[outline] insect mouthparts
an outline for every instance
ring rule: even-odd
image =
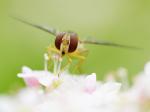
[[[62,55],[65,55],[65,53],[66,52],[62,51]]]

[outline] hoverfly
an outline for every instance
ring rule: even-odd
[[[74,58],[78,59],[78,63],[77,63],[75,68],[79,70],[80,68],[80,66],[84,61],[88,52],[88,50],[83,47],[80,47],[80,45],[85,44],[89,44],[100,45],[116,47],[124,48],[139,49],[141,49],[133,46],[128,46],[115,43],[102,40],[94,40],[94,38],[82,40],[80,39],[77,33],[68,31],[69,32],[60,32],[53,28],[49,27],[49,28],[44,26],[32,23],[16,17],[12,17],[15,19],[19,21],[34,27],[49,33],[55,36],[55,42],[53,46],[49,46],[48,49],[47,54],[48,52],[48,58],[51,59],[51,53],[53,52],[57,54],[61,59],[65,56],[66,56],[68,61],[66,65],[65,66],[61,68],[60,63],[56,66],[59,66],[60,70],[61,71],[70,64],[72,63],[72,59]],[[56,70],[58,75],[59,75],[60,72]]]

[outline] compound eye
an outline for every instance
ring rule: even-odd
[[[62,44],[62,39],[65,34],[65,32],[61,32],[56,36],[55,43],[55,47],[60,50],[61,42]]]
[[[69,51],[70,53],[75,51],[77,49],[78,43],[78,35],[75,33],[71,33],[70,36],[70,41],[68,53]]]

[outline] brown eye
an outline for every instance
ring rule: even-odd
[[[60,46],[62,42],[62,39],[65,34],[65,32],[63,32],[59,33],[56,37],[55,41],[55,45],[57,49],[60,49]]]
[[[71,33],[70,36],[70,40],[69,51],[67,52],[71,52],[70,53],[75,51],[77,47],[78,43],[78,37],[76,33]]]

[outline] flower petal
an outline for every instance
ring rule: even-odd
[[[96,89],[96,74],[94,72],[92,75],[88,75],[85,80],[85,89],[84,87],[85,92],[89,93],[93,93]]]

